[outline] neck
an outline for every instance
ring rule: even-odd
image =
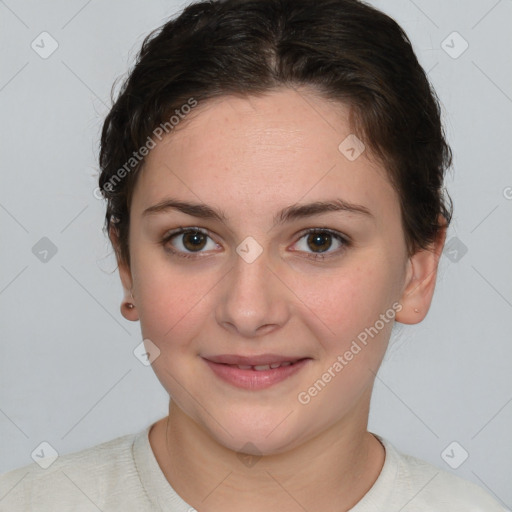
[[[284,510],[317,510],[323,508],[330,510],[349,510],[368,492],[381,471],[385,455],[384,449],[378,440],[366,430],[366,423],[354,426],[354,422],[339,422],[317,436],[291,450],[277,454],[262,456],[243,456],[225,447],[212,438],[204,428],[196,423],[171,401],[169,409],[169,416],[157,422],[150,431],[150,442],[156,458],[165,476],[175,491],[189,504],[198,510],[211,512],[222,511],[260,512],[271,509]],[[362,418],[368,417],[367,410],[358,412]]]

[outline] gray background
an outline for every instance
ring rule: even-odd
[[[70,1],[0,0],[0,104],[1,108],[0,269],[0,473],[32,462],[30,454],[44,440],[64,455],[141,429],[167,413],[167,395],[149,367],[142,365],[131,352],[141,341],[139,324],[126,321],[119,313],[122,291],[112,251],[102,231],[104,203],[95,197],[99,132],[110,103],[110,88],[115,78],[126,73],[145,35],[186,4],[169,1]],[[399,326],[376,382],[369,429],[386,437],[402,450],[477,483],[512,508],[512,346],[511,339],[512,309],[512,222],[512,138],[511,1],[384,0],[371,2],[395,18],[405,28],[444,105],[447,134],[455,154],[454,167],[446,181],[456,209],[448,235],[450,251],[443,254],[434,302],[426,320],[418,326]],[[57,41],[58,49],[45,60],[30,47],[33,40],[40,46],[43,30]],[[470,455],[456,470],[447,465],[460,461],[465,449]],[[449,458],[440,455],[453,440],[457,442]],[[48,245],[50,240],[58,252],[40,253]],[[45,52],[52,47],[46,38]]]

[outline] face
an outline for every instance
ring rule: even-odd
[[[284,89],[258,97],[242,98],[228,97],[198,105],[188,122],[152,149],[136,184],[131,205],[129,240],[131,267],[122,276],[125,287],[132,287],[144,339],[149,339],[161,352],[151,366],[176,405],[220,443],[236,451],[249,442],[262,453],[269,454],[292,448],[343,422],[364,421],[363,404],[368,402],[373,380],[384,355],[407,275],[408,261],[397,196],[382,167],[365,151],[354,160],[354,152],[341,143],[351,134],[346,107],[333,105],[309,92]],[[290,215],[290,208],[319,203],[336,202],[354,207],[306,214]],[[145,210],[169,200],[199,204],[217,212],[220,218],[174,207]],[[251,366],[280,361],[293,362],[274,369],[235,368],[226,363],[240,362]],[[221,358],[225,355],[249,360]]]

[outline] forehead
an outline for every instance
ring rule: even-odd
[[[132,206],[133,213],[140,212],[165,198],[166,194],[207,204],[242,216],[246,212],[251,215],[272,215],[279,209],[294,203],[311,202],[339,197],[346,201],[366,205],[377,217],[387,214],[397,214],[398,198],[387,177],[386,171],[375,159],[371,158],[367,149],[356,159],[346,157],[347,144],[354,140],[349,123],[349,110],[345,106],[322,99],[306,90],[283,89],[260,96],[240,97],[228,96],[200,103],[176,130],[163,138],[149,154],[136,184]]]

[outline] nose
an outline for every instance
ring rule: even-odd
[[[287,296],[290,292],[271,267],[268,256],[268,251],[264,250],[252,263],[236,254],[233,268],[224,278],[222,291],[219,295],[216,313],[218,323],[239,337],[253,338],[268,334],[284,326],[289,318]]]

